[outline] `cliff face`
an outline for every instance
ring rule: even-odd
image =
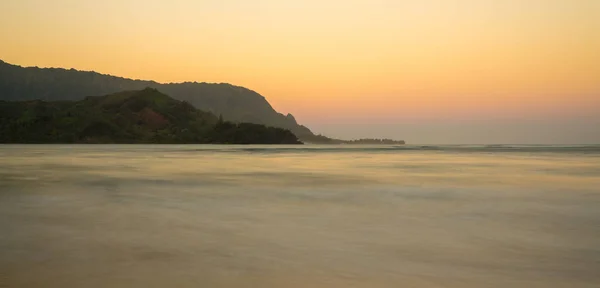
[[[177,84],[157,84],[150,87],[154,87],[177,99],[185,101],[190,103],[199,109],[211,112],[217,115],[222,115],[225,120],[236,122],[245,122],[259,124],[287,129],[291,131],[300,138],[313,136],[313,133],[306,127],[298,124],[293,116],[289,114],[286,116],[274,110],[267,100],[261,95],[256,92],[246,88],[222,83],[218,84],[200,83],[179,83]]]
[[[0,61],[0,100],[11,101],[23,101],[39,99],[44,101],[81,100],[88,96],[98,96],[131,90],[140,90],[146,87],[154,88],[176,99],[190,103],[195,107],[201,110],[211,112],[216,115],[222,115],[225,120],[235,122],[246,122],[287,129],[302,139],[315,136],[307,127],[298,124],[292,114],[284,115],[275,111],[265,98],[256,92],[246,88],[223,83],[218,84],[189,82],[163,84],[152,81],[136,80],[90,72],[71,69],[24,67],[13,65]]]

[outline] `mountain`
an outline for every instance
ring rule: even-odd
[[[0,101],[0,143],[216,143],[239,144],[301,144],[293,133],[284,129],[249,123],[236,123],[226,122],[209,112],[201,111],[184,101],[175,100],[153,88],[147,88],[142,90],[121,92],[105,96],[91,96],[79,101],[53,101],[33,100],[16,102]]]
[[[198,109],[218,115],[222,115],[225,120],[237,123],[246,122],[287,129],[291,131],[301,139],[313,142],[319,142],[321,138],[317,137],[306,127],[298,124],[291,114],[284,115],[275,111],[265,98],[254,91],[241,87],[223,83],[218,84],[189,82],[161,84],[153,81],[137,80],[72,69],[52,68],[24,67],[10,64],[0,60],[0,100],[11,101],[41,100],[48,101],[81,100],[88,96],[100,96],[124,91],[139,90],[149,87],[157,89],[175,99],[188,102]]]

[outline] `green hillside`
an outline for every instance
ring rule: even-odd
[[[241,87],[223,83],[201,83],[193,82],[161,84],[153,81],[137,80],[72,69],[25,67],[9,64],[0,60],[0,100],[11,101],[27,101],[31,100],[60,101],[66,100],[77,101],[89,96],[100,96],[124,91],[139,90],[149,87],[154,88],[178,100],[186,101],[198,109],[218,115],[222,115],[225,120],[238,123],[246,122],[287,129],[291,131],[301,139],[319,139],[306,127],[298,124],[291,114],[284,115],[275,111],[263,96],[254,91]]]
[[[143,90],[122,92],[109,95],[88,97],[79,101],[47,101],[37,100],[14,102],[0,101],[0,143],[218,143],[241,144],[301,144],[296,136],[288,130],[256,124],[225,122],[211,113],[199,110],[187,102],[175,100],[153,88],[147,88]]]

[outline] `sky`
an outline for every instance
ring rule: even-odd
[[[161,82],[225,82],[250,88],[265,96],[277,111],[294,115],[298,121],[318,133],[341,138],[373,137],[403,139],[410,143],[466,144],[491,143],[600,143],[600,0],[311,0],[296,1],[276,0],[52,0],[0,1],[0,60],[23,66],[74,68],[138,79],[149,79]]]

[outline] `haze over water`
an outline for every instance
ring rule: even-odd
[[[600,278],[600,146],[399,146],[279,146],[9,145],[0,147],[0,287],[599,287]]]

